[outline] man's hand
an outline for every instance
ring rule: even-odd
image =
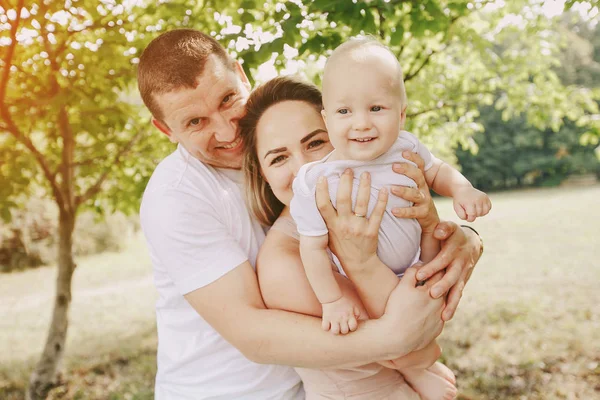
[[[442,315],[443,321],[448,321],[453,317],[463,292],[466,283],[470,277],[474,267],[479,258],[481,242],[475,233],[469,229],[463,230],[457,224],[447,221],[438,223],[433,235],[442,242],[442,248],[439,254],[430,262],[421,267],[417,274],[417,279],[424,280],[441,271],[446,270],[442,279],[431,287],[431,297],[440,298],[447,293],[447,304]]]
[[[453,204],[455,212],[460,218],[469,222],[473,222],[477,217],[481,217],[487,214],[492,209],[491,201],[487,194],[472,187],[463,187],[455,190],[453,197]]]
[[[344,335],[357,329],[358,325],[357,320],[360,316],[359,307],[349,298],[343,295],[339,299],[329,303],[322,304],[322,327],[325,331],[329,331],[335,335],[342,334]]]
[[[395,208],[391,211],[397,218],[413,218],[417,220],[424,233],[432,233],[439,222],[437,210],[433,201],[423,172],[424,162],[422,158],[416,153],[405,151],[402,156],[408,160],[414,162],[416,166],[409,163],[393,163],[393,171],[399,174],[402,174],[413,180],[417,184],[416,188],[401,186],[393,186],[390,193],[413,203],[412,207]]]

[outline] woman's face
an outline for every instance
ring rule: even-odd
[[[283,203],[288,207],[293,196],[292,189],[292,182],[301,166],[307,163],[321,159],[333,150],[329,140],[325,125],[320,114],[313,105],[302,101],[285,101],[274,105],[265,111],[258,122],[256,130],[257,152],[263,177],[269,183],[274,194]]]

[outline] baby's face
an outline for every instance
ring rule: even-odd
[[[397,138],[399,131],[403,128],[405,116],[403,104],[396,88],[397,74],[389,63],[382,63],[378,60],[360,62],[336,60],[324,77],[323,84],[324,116],[331,141],[340,158],[364,161],[370,161],[380,156],[390,148]]]

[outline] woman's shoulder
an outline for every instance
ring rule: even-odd
[[[275,263],[280,264],[282,257],[299,257],[299,242],[295,225],[290,215],[285,217],[279,217],[267,234],[266,238],[259,252],[257,263],[261,265]]]

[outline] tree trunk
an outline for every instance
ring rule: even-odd
[[[61,209],[59,215],[58,275],[56,285],[56,291],[53,314],[46,343],[42,355],[31,376],[26,396],[28,400],[45,399],[52,388],[57,384],[59,370],[64,352],[68,326],[68,316],[71,299],[71,286],[73,273],[76,266],[73,260],[72,251],[72,239],[75,222],[75,212]]]

